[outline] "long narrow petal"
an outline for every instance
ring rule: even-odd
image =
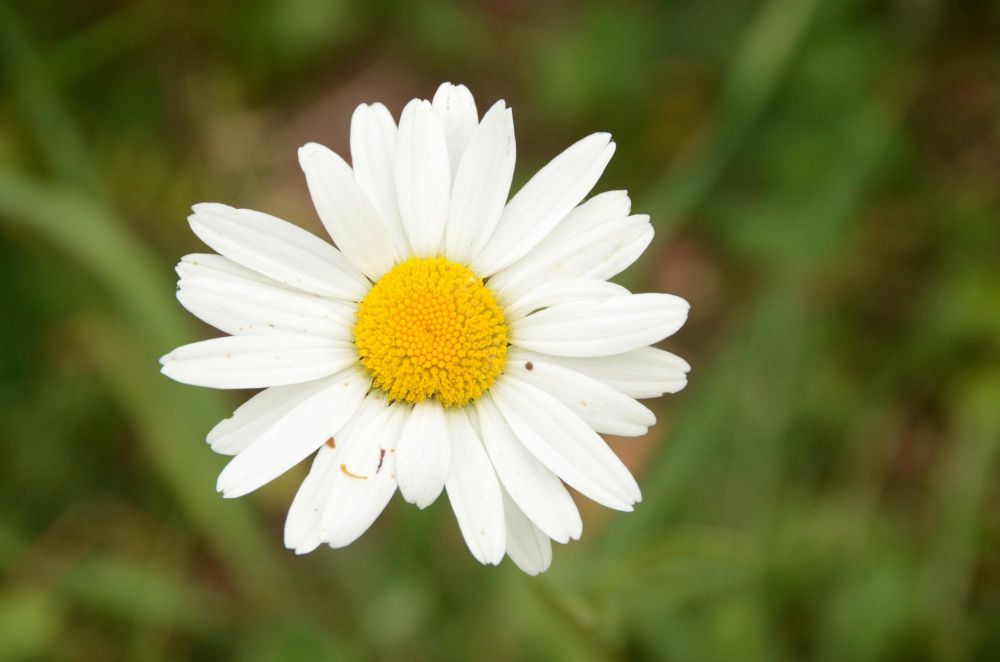
[[[256,394],[236,409],[232,416],[221,421],[209,431],[206,439],[213,451],[226,455],[235,455],[244,450],[266,430],[317,388],[317,382],[306,382],[301,384],[270,387]]]
[[[400,491],[405,500],[424,509],[437,498],[443,489],[449,472],[450,456],[450,445],[443,407],[437,401],[426,400],[415,405],[409,415],[401,434],[396,459],[396,470]]]
[[[623,286],[603,280],[589,279],[568,279],[562,280],[543,281],[540,285],[527,291],[504,308],[506,318],[510,321],[518,320],[535,311],[555,305],[575,301],[599,301],[631,294]]]
[[[347,259],[371,280],[376,280],[393,266],[395,254],[388,230],[381,216],[357,182],[350,166],[338,155],[324,146],[314,143],[308,143],[299,149],[299,159],[315,208],[326,230]]]
[[[632,398],[593,378],[565,367],[532,357],[515,348],[508,356],[506,372],[546,392],[560,401],[597,432],[622,436],[640,436],[647,433],[649,427],[655,424],[656,418],[652,411]]]
[[[447,494],[463,537],[473,556],[481,563],[496,565],[502,560],[505,550],[504,510],[500,486],[496,473],[485,450],[464,409],[456,408],[447,411],[446,416],[451,447],[450,469],[446,482]]]
[[[284,530],[284,543],[287,549],[294,550],[296,554],[306,554],[316,549],[321,543],[319,532],[319,524],[326,498],[330,488],[330,478],[333,473],[338,454],[336,449],[323,445],[318,451],[308,474],[301,484],[289,508],[286,518]]]
[[[504,493],[506,532],[506,551],[511,560],[526,574],[534,576],[546,571],[550,566],[552,559],[552,549],[550,539],[521,511],[508,494]]]
[[[305,382],[329,375],[343,369],[357,361],[356,350],[351,342],[312,336],[276,335],[230,336],[212,339],[181,346],[160,359],[163,374],[182,383],[221,389],[261,388]]]
[[[572,235],[583,233],[627,217],[631,213],[632,202],[626,190],[611,190],[596,194],[573,209],[557,226],[543,243],[549,243],[549,238],[554,237],[564,239]]]
[[[540,170],[510,201],[504,211],[496,231],[484,249],[472,262],[474,271],[483,276],[489,276],[508,266],[534,248],[589,193],[600,177],[613,154],[615,147],[608,133],[598,133],[584,138],[568,148]]]
[[[589,278],[606,280],[621,272],[639,257],[653,237],[653,229],[646,215],[628,216],[629,201],[624,192],[616,191],[597,195],[573,210],[559,226],[524,257],[491,278],[491,287],[504,300],[517,297],[540,282],[574,278]]]
[[[488,111],[475,131],[458,167],[452,189],[448,221],[445,238],[445,255],[452,260],[466,265],[481,250],[495,230],[507,201],[514,169],[516,154],[512,113],[500,100]]]
[[[638,486],[629,471],[602,439],[570,410],[550,395],[518,379],[505,374],[498,378],[492,391],[495,402],[516,436],[532,454],[567,483],[594,501],[615,509],[629,511],[641,497]]]
[[[466,86],[443,83],[435,93],[432,103],[433,110],[444,132],[448,148],[448,153],[453,177],[479,121],[478,114],[473,96]]]
[[[354,415],[348,420],[337,434],[320,447],[310,471],[296,495],[289,509],[285,525],[285,546],[299,554],[311,552],[321,544],[321,520],[333,482],[339,473],[338,464],[347,439],[353,438],[356,430],[364,429],[385,411],[384,398],[372,393],[362,401]]]
[[[216,203],[202,203],[193,206],[194,212],[188,219],[194,233],[210,247],[237,263],[264,275],[282,284],[315,294],[351,300],[360,300],[370,287],[370,283],[336,248],[301,228],[269,215],[251,210],[239,209]]]
[[[576,505],[559,478],[537,460],[517,438],[489,395],[485,394],[476,404],[482,438],[501,483],[520,508],[547,536],[561,543],[581,537],[582,521]]]
[[[626,353],[607,356],[578,358],[556,356],[518,349],[515,353],[519,358],[556,364],[594,378],[633,398],[655,398],[667,393],[676,393],[685,387],[690,366],[684,359],[669,352],[654,347],[643,347]]]
[[[447,218],[451,186],[451,175],[447,146],[444,133],[428,102],[414,99],[404,108],[400,120],[395,158],[395,181],[401,218],[414,254],[420,257],[432,257],[440,252]]]
[[[336,433],[357,410],[369,387],[368,379],[361,369],[350,368],[323,380],[316,382],[306,397],[268,428],[247,448],[230,461],[218,478],[217,489],[228,498],[241,496],[255,490],[280,475],[312,453]]]
[[[351,328],[354,322],[355,303],[313,295],[283,287],[273,282],[269,284],[228,274],[220,278],[210,275],[182,277],[178,283],[177,298],[187,310],[205,322],[231,335],[280,333],[324,336],[347,340],[351,339]]]
[[[321,520],[320,538],[335,548],[347,546],[366,532],[386,507],[397,487],[395,471],[396,445],[406,419],[406,409],[398,404],[387,406],[383,397],[382,411],[371,423],[363,428],[359,427],[343,437],[343,450],[337,460],[337,467],[331,481],[331,488],[327,496]]]
[[[677,331],[686,322],[689,305],[686,301],[673,295],[658,293],[645,293],[618,297],[599,302],[575,302],[556,305],[534,313],[511,324],[510,343],[516,346],[531,350],[562,356],[600,356],[622,353],[655,343]]]
[[[549,280],[579,277],[606,280],[623,271],[640,257],[652,240],[654,232],[647,215],[634,215],[616,220],[589,231],[576,234],[561,233],[555,238],[550,237],[516,265],[511,266],[509,276],[497,279],[496,290],[501,297],[514,296],[537,283]]]
[[[223,282],[244,283],[248,281],[279,287],[291,292],[301,292],[301,290],[286,286],[258,272],[240,265],[224,256],[212,253],[196,253],[183,256],[175,267],[175,271],[180,279],[190,279],[201,278]]]
[[[388,109],[379,102],[371,105],[361,104],[354,112],[351,123],[350,140],[353,171],[356,179],[381,216],[391,238],[397,260],[405,259],[412,252],[399,213],[395,185],[395,156],[397,128]]]

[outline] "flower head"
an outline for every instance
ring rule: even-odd
[[[382,104],[359,105],[351,121],[351,165],[323,146],[308,143],[298,153],[317,212],[336,247],[287,222],[259,212],[216,204],[194,205],[190,227],[216,254],[187,255],[178,265],[180,301],[191,313],[229,335],[180,347],[162,358],[163,373],[181,382],[209,387],[263,389],[207,434],[212,450],[234,457],[219,476],[218,489],[228,498],[250,493],[314,453],[313,465],[290,506],[285,529],[285,545],[299,553],[350,544],[368,529],[398,489],[405,500],[424,508],[446,490],[466,544],[479,562],[498,564],[505,554],[532,575],[549,567],[552,540],[563,543],[582,535],[581,517],[565,485],[608,507],[628,511],[641,499],[638,484],[599,434],[642,436],[656,419],[638,400],[683,389],[689,367],[681,358],[650,346],[678,330],[686,320],[688,303],[668,294],[633,294],[609,280],[641,255],[654,234],[646,215],[631,215],[628,194],[615,190],[586,199],[615,151],[609,135],[598,133],[576,142],[546,165],[508,201],[516,153],[512,113],[500,100],[480,118],[467,88],[444,83],[432,101],[413,100],[403,109],[398,126]]]

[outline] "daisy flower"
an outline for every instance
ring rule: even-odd
[[[608,133],[590,134],[557,155],[508,200],[516,158],[512,111],[500,100],[480,118],[468,88],[445,83],[430,100],[411,100],[397,123],[383,104],[360,105],[353,114],[350,135],[351,165],[322,145],[309,143],[298,152],[315,210],[335,245],[269,214],[212,203],[196,204],[188,220],[194,233],[216,253],[186,255],[178,265],[178,300],[189,312],[228,335],[183,346],[161,358],[163,373],[182,383],[221,389],[263,389],[207,434],[212,450],[233,457],[218,478],[217,488],[227,498],[250,493],[315,453],[312,466],[290,506],[284,532],[285,546],[299,553],[351,544],[371,526],[398,489],[403,499],[424,509],[445,491],[465,542],[478,562],[497,565],[506,554],[527,574],[543,572],[551,564],[551,543],[580,538],[582,519],[566,486],[609,508],[629,512],[641,497],[636,480],[599,434],[639,436],[655,423],[654,414],[638,401],[683,389],[689,367],[685,360],[651,345],[676,332],[686,320],[689,305],[673,294],[634,294],[609,280],[636,260],[654,236],[647,215],[630,215],[630,198],[621,190],[587,198],[616,149]]]

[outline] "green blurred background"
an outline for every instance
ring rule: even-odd
[[[999,660],[1000,645],[1000,3],[981,0],[735,0],[586,2],[517,0],[469,2],[257,0],[238,2],[0,0],[0,629],[0,658],[54,660],[281,659],[494,660]],[[184,222],[190,203],[211,200],[263,210],[320,231],[294,156],[298,145],[315,139],[346,155],[350,112],[360,102],[383,100],[396,114],[410,96],[428,97],[443,80],[467,83],[484,109],[501,96],[516,110],[520,182],[558,151],[587,132],[611,130],[619,149],[599,189],[629,188],[637,211],[650,213],[659,233],[648,253],[622,280],[633,289],[677,292],[694,304],[689,325],[664,345],[694,364],[689,388],[653,404],[661,420],[648,438],[612,441],[639,477],[646,499],[632,515],[585,506],[583,541],[557,549],[550,573],[529,579],[510,565],[482,568],[467,554],[444,498],[424,513],[395,500],[373,530],[348,549],[296,557],[281,546],[283,518],[305,466],[241,501],[224,501],[213,489],[224,460],[202,443],[206,431],[246,396],[176,385],[159,375],[156,358],[178,344],[216,335],[185,314],[174,299],[173,262],[202,249]]]

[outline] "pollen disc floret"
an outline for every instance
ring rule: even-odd
[[[416,403],[434,397],[445,407],[461,406],[475,400],[491,386],[503,367],[507,351],[507,329],[502,312],[491,291],[466,267],[442,258],[411,258],[397,265],[381,278],[359,304],[354,332],[356,347],[362,363],[372,376],[374,385],[387,393],[390,399]]]

